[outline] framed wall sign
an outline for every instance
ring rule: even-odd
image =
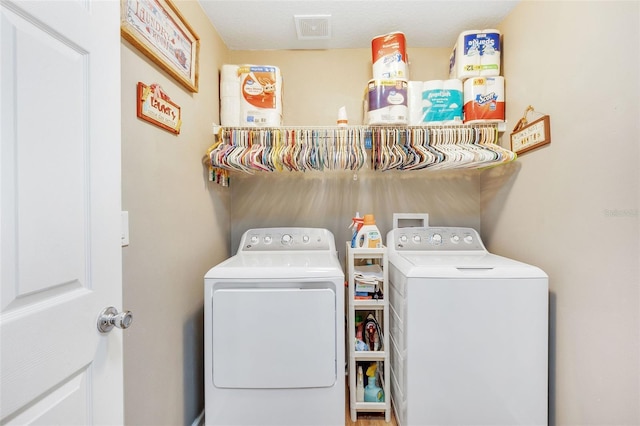
[[[198,85],[199,37],[195,33],[180,13],[176,6],[169,0],[121,0],[121,35],[134,46],[191,92],[198,92]]]
[[[523,117],[519,121],[510,136],[511,142],[511,150],[519,155],[523,153],[547,144],[551,143],[550,134],[550,117],[545,115],[529,123],[526,116],[530,112],[535,112],[531,105],[525,111]]]
[[[158,84],[153,84],[149,86],[139,81],[137,87],[137,116],[146,121],[173,133],[179,134],[181,125],[181,108],[170,99]]]

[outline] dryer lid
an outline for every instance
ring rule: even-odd
[[[244,253],[232,257],[212,268],[205,274],[205,279],[212,278],[239,279],[313,279],[320,278],[327,279],[344,278],[343,270],[335,254],[327,252],[310,252],[300,251],[298,252],[280,252]]]

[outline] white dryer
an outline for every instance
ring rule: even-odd
[[[488,253],[475,229],[454,227],[394,228],[387,236],[389,260],[391,326],[390,330],[392,403],[400,426],[501,425],[547,425],[548,385],[548,276],[539,268]]]
[[[334,238],[329,230],[316,228],[261,228],[244,232],[237,254],[209,270],[204,278],[205,322],[205,424],[210,425],[289,425],[293,426],[312,425],[324,426],[343,425],[345,417],[344,345],[344,274],[337,256]]]

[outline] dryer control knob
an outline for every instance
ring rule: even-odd
[[[293,239],[291,235],[287,234],[284,234],[281,239],[281,242],[286,245],[291,244],[292,240]]]
[[[272,241],[272,237],[268,235],[264,237],[263,240],[265,244],[270,244]]]
[[[464,242],[468,244],[471,244],[473,241],[473,237],[470,235],[468,235],[464,237]]]
[[[303,243],[309,243],[310,239],[311,238],[307,235],[303,235],[302,239]]]
[[[456,234],[454,234],[451,238],[451,242],[455,244],[458,244],[460,241],[460,237]]]
[[[442,243],[442,237],[441,235],[436,233],[437,234],[433,234],[431,238],[432,243],[438,245]]]
[[[417,244],[420,244],[422,240],[421,236],[419,235],[414,235],[413,238],[413,242]]]
[[[259,237],[255,235],[250,238],[251,245],[252,244],[257,244],[259,241]]]
[[[403,243],[403,244],[408,242],[408,237],[405,235],[401,235],[399,239],[400,242]]]

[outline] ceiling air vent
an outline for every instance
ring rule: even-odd
[[[331,35],[330,21],[331,15],[294,15],[298,40],[306,40],[329,39]]]

